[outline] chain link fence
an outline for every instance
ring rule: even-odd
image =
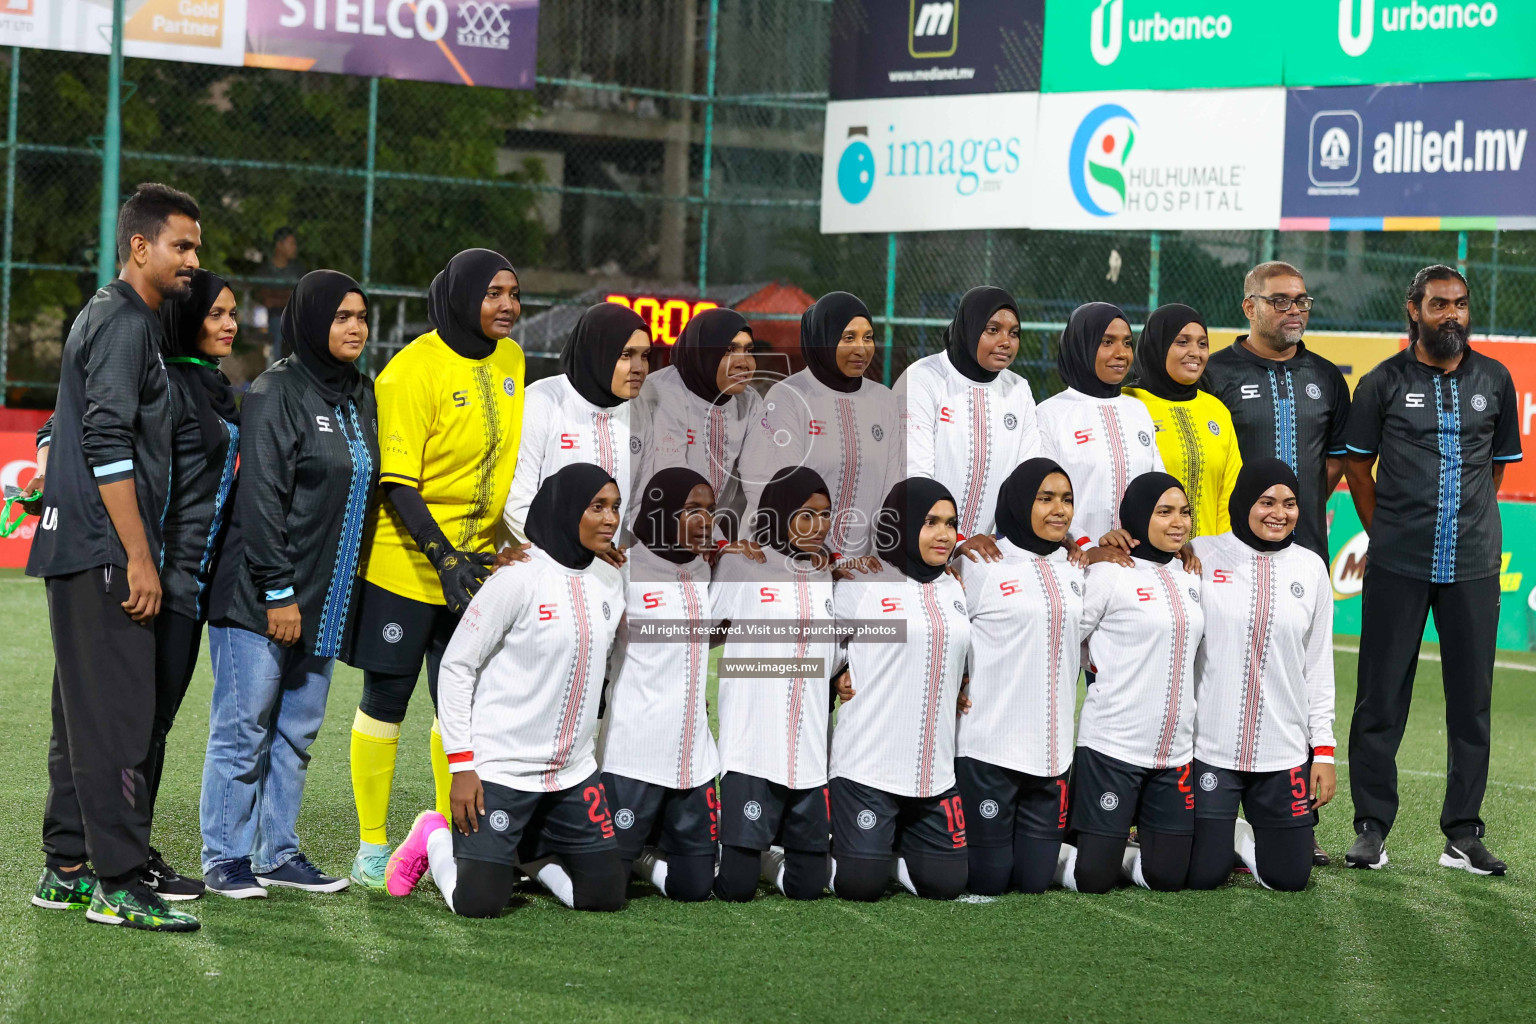
[[[1400,330],[1402,294],[1414,270],[1432,261],[1464,265],[1472,284],[1476,330],[1505,334],[1536,334],[1536,233],[1059,232],[1007,230],[921,234],[824,236],[817,227],[832,4],[826,0],[544,0],[540,8],[538,85],[532,93],[258,69],[128,60],[123,115],[123,184],[160,179],[193,193],[204,207],[204,263],[237,283],[244,325],[232,375],[247,378],[264,366],[263,346],[293,280],[302,268],[335,267],[363,280],[376,304],[372,370],[425,326],[425,286],[454,251],[479,244],[507,253],[520,271],[526,323],[545,309],[603,291],[713,297],[775,280],[815,295],[839,287],[864,297],[889,345],[882,372],[892,378],[913,358],[935,351],[960,294],[973,283],[996,282],[1018,296],[1027,328],[1020,368],[1044,394],[1056,390],[1053,344],[1071,308],[1092,298],[1118,302],[1138,322],[1158,301],[1182,300],[1204,311],[1213,326],[1240,326],[1241,278],[1248,265],[1272,256],[1298,264],[1319,301],[1311,320],[1317,330]],[[3,248],[0,252],[0,368],[6,405],[49,406],[68,324],[94,289],[107,60],[93,55],[0,49],[7,101]],[[531,345],[533,374],[546,373],[557,338]],[[283,228],[294,231],[296,253],[275,243]]]

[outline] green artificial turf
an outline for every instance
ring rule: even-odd
[[[636,882],[628,909],[616,915],[578,914],[536,894],[496,921],[467,921],[451,916],[429,882],[406,900],[354,889],[331,897],[282,890],[263,901],[204,900],[188,905],[204,922],[193,936],[151,935],[89,924],[82,915],[42,911],[27,903],[39,871],[51,659],[42,585],[0,575],[5,661],[0,690],[0,1021],[180,1021],[917,1020],[1299,1021],[1420,1020],[1530,1021],[1536,1014],[1536,672],[1501,668],[1495,690],[1492,773],[1485,809],[1491,847],[1512,864],[1510,877],[1489,880],[1439,868],[1438,814],[1445,746],[1438,663],[1426,661],[1402,756],[1404,808],[1389,845],[1392,865],[1379,873],[1322,869],[1302,895],[1265,892],[1245,878],[1212,893],[1010,896],[989,902],[928,903],[900,894],[875,905],[795,904],[771,895],[746,905],[673,905]],[[361,674],[343,666],[336,671],[327,723],[316,745],[300,829],[307,853],[324,868],[343,873],[358,843],[348,770],[348,737]],[[198,855],[197,804],[210,682],[205,655],[171,740],[154,841],[173,864],[195,873]],[[433,796],[426,747],[431,710],[423,687],[405,724],[390,829],[395,840]],[[1346,765],[1340,767],[1340,797],[1324,811],[1321,838],[1339,864],[1351,835]],[[1354,688],[1355,655],[1337,655],[1341,755]]]

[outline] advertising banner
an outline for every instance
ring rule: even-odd
[[[1297,35],[1292,8],[1273,9],[1240,0],[1052,0],[1047,10],[1042,91],[1053,92],[1125,89],[1170,89],[1282,85],[1285,37]]]
[[[240,65],[244,59],[246,0],[125,0],[124,52],[127,56],[226,65]],[[113,5],[110,0],[6,0],[0,7],[0,44],[76,52],[106,54],[111,48]]]
[[[867,98],[1039,91],[1045,0],[833,0],[830,95],[832,101]]]
[[[248,0],[247,29],[249,40],[246,65],[521,89],[534,87],[538,8],[535,0]]]
[[[35,432],[0,431],[0,487],[25,487],[36,473],[36,436]],[[30,516],[22,521],[16,532],[0,540],[0,567],[11,568],[24,567],[30,548],[31,540],[39,520]],[[17,514],[13,508],[12,516]]]
[[[1285,89],[1049,93],[1041,95],[1031,227],[1047,229],[1265,229],[1279,226]]]
[[[1285,42],[1285,82],[1289,85],[1322,85],[1512,79],[1536,76],[1536,4],[1528,0],[1409,0],[1297,0],[1285,9],[1285,19],[1292,28],[1278,36]],[[1264,14],[1263,8],[1254,4],[1255,14]]]
[[[830,102],[826,113],[821,201],[822,233],[923,231],[1026,227],[1028,215],[1039,93],[1005,93],[988,95]]]
[[[1527,148],[1536,125],[1536,81],[1500,81],[1288,90],[1285,126],[1285,165],[1282,227],[1295,230],[1485,230],[1536,228],[1536,151]]]

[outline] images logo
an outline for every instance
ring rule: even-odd
[[[1123,0],[1100,0],[1099,7],[1095,9],[1091,17],[1091,52],[1094,60],[1101,66],[1108,66],[1118,58],[1122,43],[1123,9]],[[1108,41],[1105,40],[1104,24],[1106,7],[1110,8],[1110,24]]]
[[[1309,177],[1313,185],[1322,188],[1334,188],[1354,186],[1361,175],[1363,123],[1359,114],[1351,110],[1320,111],[1313,117],[1310,128]]]
[[[837,171],[837,181],[839,192],[845,201],[853,205],[863,202],[869,195],[873,186],[875,174],[875,159],[867,141],[869,129],[865,126],[851,126],[848,130],[848,137],[853,140],[857,136],[864,137],[848,143],[839,161]]]
[[[952,56],[958,48],[958,0],[945,0],[941,2],[924,2],[919,8],[917,0],[909,0],[909,54],[915,58],[935,58]],[[925,45],[942,47],[939,49],[918,49],[919,39],[933,41]]]
[[[1497,4],[1490,2],[1423,3],[1413,0],[1409,5],[1392,4],[1382,9],[1381,27],[1384,32],[1416,31],[1464,28],[1491,27],[1496,24],[1499,14]],[[1375,0],[1359,0],[1359,22],[1354,17],[1356,0],[1339,0],[1338,42],[1345,54],[1351,57],[1362,57],[1373,44],[1375,24]]]
[[[1109,217],[1124,210],[1127,196],[1126,167],[1135,146],[1138,121],[1128,110],[1117,104],[1104,104],[1090,111],[1078,127],[1069,150],[1069,178],[1075,198],[1086,211],[1098,217]]]

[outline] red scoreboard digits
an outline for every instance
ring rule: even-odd
[[[650,323],[653,342],[670,346],[677,341],[690,318],[708,309],[718,308],[719,303],[709,300],[693,300],[650,295],[628,295],[616,293],[605,296],[605,301],[616,303],[631,309]]]

